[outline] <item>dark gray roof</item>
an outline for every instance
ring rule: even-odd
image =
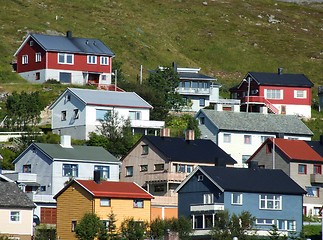
[[[169,160],[174,161],[188,162],[197,163],[216,163],[217,159],[222,163],[229,164],[235,164],[236,161],[211,140],[201,139],[196,139],[192,141],[187,141],[183,138],[152,136],[148,135],[143,138],[145,138],[150,142],[166,156]]]
[[[261,85],[268,85],[289,86],[297,86],[308,87],[312,87],[315,85],[303,74],[288,74],[282,73],[284,74],[272,73],[252,72],[248,72],[247,76],[249,74]]]
[[[322,157],[323,157],[323,136],[321,136],[322,140],[320,141],[305,141],[307,144],[308,145]]]
[[[99,39],[79,38],[75,37],[57,36],[52,35],[34,34],[30,34],[30,37],[34,39],[44,50],[49,51],[61,52],[74,53],[95,54],[99,55],[114,56],[115,54],[103,43]]]
[[[69,90],[85,103],[89,105],[114,106],[119,107],[124,107],[145,108],[152,108],[152,106],[138,95],[134,92],[120,92],[116,91],[96,90],[87,89],[73,88],[68,88],[68,92]]]
[[[194,80],[204,80],[211,81],[215,81],[218,79],[208,76],[198,73],[188,72],[178,72],[179,76],[181,80],[185,79]]]
[[[88,146],[72,145],[72,148],[67,148],[63,147],[59,144],[36,143],[32,143],[24,152],[13,161],[13,163],[17,162],[24,153],[35,146],[41,150],[45,153],[52,159],[58,159],[82,161],[99,161],[115,163],[120,163],[112,154],[107,151],[102,147],[92,146]]]
[[[31,199],[23,192],[21,191],[15,183],[11,182],[1,182],[0,180],[0,208],[34,208],[35,206]]]
[[[226,191],[246,192],[261,193],[284,194],[304,194],[307,192],[303,189],[287,175],[281,170],[263,169],[238,168],[212,167],[198,166],[203,171],[217,184]]]
[[[203,109],[199,111],[204,113],[207,117],[215,126],[221,130],[248,132],[278,133],[301,135],[305,135],[312,136],[313,134],[311,130],[295,115],[270,114],[254,113],[241,112],[219,111]]]

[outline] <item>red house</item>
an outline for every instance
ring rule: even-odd
[[[68,31],[66,36],[60,36],[36,34],[30,34],[14,54],[17,58],[17,71],[22,77],[31,82],[37,82],[42,83],[49,79],[54,79],[60,82],[82,85],[89,83],[98,85],[103,84],[111,84],[112,60],[115,54],[98,39],[79,38],[73,37],[71,31]]]
[[[304,74],[287,74],[283,73],[283,69],[279,68],[277,73],[248,72],[242,82],[238,85],[230,89],[232,99],[241,99],[241,111],[254,112],[262,112],[264,111],[276,114],[285,114],[296,115],[307,118],[311,118],[311,89],[314,85]]]

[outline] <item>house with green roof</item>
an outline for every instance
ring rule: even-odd
[[[210,139],[214,142],[238,162],[235,166],[240,167],[246,167],[245,163],[249,158],[267,138],[282,138],[287,139],[310,140],[313,135],[312,131],[295,115],[270,114],[242,112],[220,111],[201,109],[195,117],[199,120],[199,128],[202,134],[201,138]]]
[[[58,191],[62,189],[67,182],[73,178],[84,180],[92,179],[94,170],[99,170],[101,179],[109,181],[119,181],[119,170],[120,162],[110,153],[101,147],[91,146],[87,146],[71,145],[71,137],[66,135],[61,137],[61,144],[33,143],[14,160],[15,168],[15,172],[4,174],[8,177],[16,181],[21,188],[28,194],[37,205],[36,213],[40,218],[42,223],[56,223],[56,203],[53,197]]]

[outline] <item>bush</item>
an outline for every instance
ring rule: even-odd
[[[45,224],[44,226],[36,228],[36,232],[35,237],[36,240],[55,240],[56,238],[56,229],[54,228],[48,228]]]

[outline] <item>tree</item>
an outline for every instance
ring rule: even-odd
[[[156,94],[160,94],[161,99],[160,106],[160,110],[163,112],[167,112],[171,110],[177,111],[181,109],[185,106],[185,102],[180,94],[175,90],[179,85],[180,81],[178,73],[174,71],[173,67],[165,67],[162,69],[157,69],[156,73],[151,73],[147,79],[147,85],[155,90]],[[163,120],[166,116],[163,114],[159,114],[164,116],[159,120]]]
[[[100,120],[101,124],[98,128],[99,134],[94,132],[90,133],[90,140],[88,141],[88,145],[93,146],[102,146],[108,151],[116,157],[120,157],[127,153],[130,148],[132,147],[136,140],[131,131],[130,120],[128,119],[125,120],[123,117],[119,117],[118,112],[114,111],[108,111],[105,115],[103,120]]]
[[[143,240],[145,237],[147,231],[148,225],[146,222],[140,222],[136,221],[132,218],[127,218],[129,219],[125,219],[121,224],[121,239],[124,240]]]
[[[100,221],[100,219],[96,214],[92,213],[86,213],[81,220],[79,224],[78,223],[75,229],[75,235],[78,239],[83,240],[92,240],[96,237],[97,237],[100,230],[101,228],[102,230],[102,224]]]
[[[116,217],[112,210],[108,216],[109,222],[109,223],[107,231],[108,240],[116,240],[120,239],[119,233],[117,231],[116,224],[116,220],[117,222]]]
[[[177,137],[184,137],[184,132],[187,130],[194,130],[195,136],[196,139],[200,138],[201,134],[201,133],[198,127],[198,120],[191,116],[187,114],[185,114],[181,116],[168,116],[165,123],[167,127],[171,128],[171,134]]]

